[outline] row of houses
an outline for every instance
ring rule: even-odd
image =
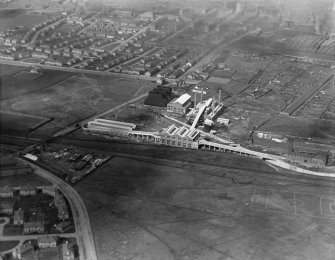
[[[54,259],[71,260],[75,259],[74,249],[74,245],[66,240],[59,243],[58,237],[50,236],[46,236],[37,239],[37,241],[28,241],[14,249],[11,256],[15,259]],[[39,250],[36,250],[38,246]]]
[[[36,195],[36,189],[33,187],[29,185],[26,185],[22,186],[17,189],[13,189],[13,188],[8,186],[4,186],[0,187],[0,197],[3,198],[7,198],[14,197],[14,192],[15,190],[19,190],[19,195],[22,196],[29,196]]]

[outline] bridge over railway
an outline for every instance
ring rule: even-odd
[[[283,159],[281,157],[264,153],[259,152],[250,150],[246,148],[239,146],[241,145],[235,144],[228,145],[212,142],[203,139],[199,141],[199,149],[209,150],[223,152],[228,152],[247,156],[261,159],[266,160],[274,160]]]

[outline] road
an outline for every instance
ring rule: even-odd
[[[223,45],[219,44],[217,48],[212,51],[207,55],[203,58],[186,72],[183,76],[181,76],[182,79],[186,79],[188,75],[197,70],[200,70],[204,65],[208,64],[214,60],[218,55],[218,54],[221,50],[238,41],[250,34],[254,32],[247,32],[235,38],[224,44]]]
[[[121,44],[117,46],[113,49],[109,50],[109,52],[115,51],[118,50],[132,40],[142,34],[147,31],[150,25],[151,24],[157,21],[160,17],[158,18],[148,25],[137,32],[127,39],[123,41],[118,41],[118,43],[122,43]],[[84,61],[78,64],[73,65],[72,67],[80,65],[81,65],[86,61]],[[102,57],[104,54],[104,53],[100,55],[97,57]]]
[[[67,72],[78,73],[82,73],[96,75],[107,76],[105,75],[116,76],[122,78],[138,79],[143,80],[151,81],[155,81],[159,79],[158,77],[149,77],[142,75],[134,75],[119,73],[115,73],[107,71],[98,71],[83,69],[68,67],[63,67],[47,65],[43,64],[33,63],[18,61],[0,60],[0,64],[1,64],[26,67],[39,67],[50,70],[62,71]],[[168,81],[172,82],[177,81],[176,79],[168,79]]]
[[[84,203],[80,196],[73,187],[61,179],[57,177],[50,172],[38,166],[34,163],[27,159],[19,158],[19,159],[33,168],[35,173],[41,177],[44,178],[57,186],[57,187],[63,194],[67,199],[71,207],[76,230],[77,236],[77,242],[79,247],[80,259],[83,260],[97,260],[96,248],[95,247],[91,225],[89,220],[89,216]]]
[[[10,219],[7,217],[3,217],[1,218],[0,219],[0,220],[4,220],[4,223],[0,223],[0,239],[3,235],[4,226],[10,222]]]
[[[60,233],[58,234],[41,234],[23,235],[4,236],[0,236],[0,241],[11,241],[15,240],[24,242],[24,241],[32,239],[35,239],[47,237],[59,237],[70,238],[77,237],[77,233]]]
[[[217,10],[215,9],[212,10],[206,14],[202,16],[201,16],[197,19],[195,21],[191,22],[180,29],[163,40],[163,41],[167,41],[173,38],[179,34],[183,32],[187,29],[192,27],[192,24],[194,24],[202,20],[203,20],[212,14]]]
[[[66,18],[63,18],[53,23],[42,28],[35,33],[31,41],[30,42],[31,44],[35,43],[37,38],[40,34],[42,32],[48,28],[54,25],[57,25],[62,22],[66,20]]]
[[[66,127],[59,131],[53,134],[51,138],[53,138],[65,135],[77,129],[81,126],[86,124],[89,121],[95,118],[103,117],[104,116],[109,114],[114,111],[119,109],[125,106],[135,102],[147,96],[148,94],[148,92],[139,96],[127,101],[108,110],[100,113],[99,114],[95,114],[81,121],[67,127]]]

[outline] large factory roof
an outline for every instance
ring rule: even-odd
[[[188,94],[184,94],[182,95],[177,99],[173,102],[175,103],[181,103],[179,104],[183,105],[192,97]]]
[[[191,130],[189,129],[185,126],[183,126],[179,128],[177,126],[173,125],[171,125],[171,126],[167,128],[165,132],[170,135],[175,135],[185,138],[183,137],[187,137],[193,140],[198,136],[199,132],[199,131],[195,129]]]
[[[92,126],[98,126],[110,128],[114,128],[128,130],[132,130],[136,128],[136,125],[131,123],[122,122],[118,121],[103,119],[97,118],[92,121],[89,121],[88,124],[89,128],[92,124]]]

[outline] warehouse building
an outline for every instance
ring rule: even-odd
[[[185,114],[188,112],[189,108],[191,105],[191,96],[188,94],[184,94],[178,98],[175,99],[168,103],[167,107],[167,111],[171,113],[184,114]]]
[[[180,128],[174,125],[172,125],[169,127],[161,133],[161,144],[166,145],[178,147],[197,149],[198,149],[198,144],[199,143],[194,140],[199,136],[199,131],[195,129],[191,130],[184,126],[180,127]]]
[[[129,132],[130,131],[135,129],[136,125],[131,123],[127,123],[118,121],[97,118],[93,120],[88,122],[86,126],[82,126],[84,131],[100,133],[117,135],[120,136],[127,136]]]

